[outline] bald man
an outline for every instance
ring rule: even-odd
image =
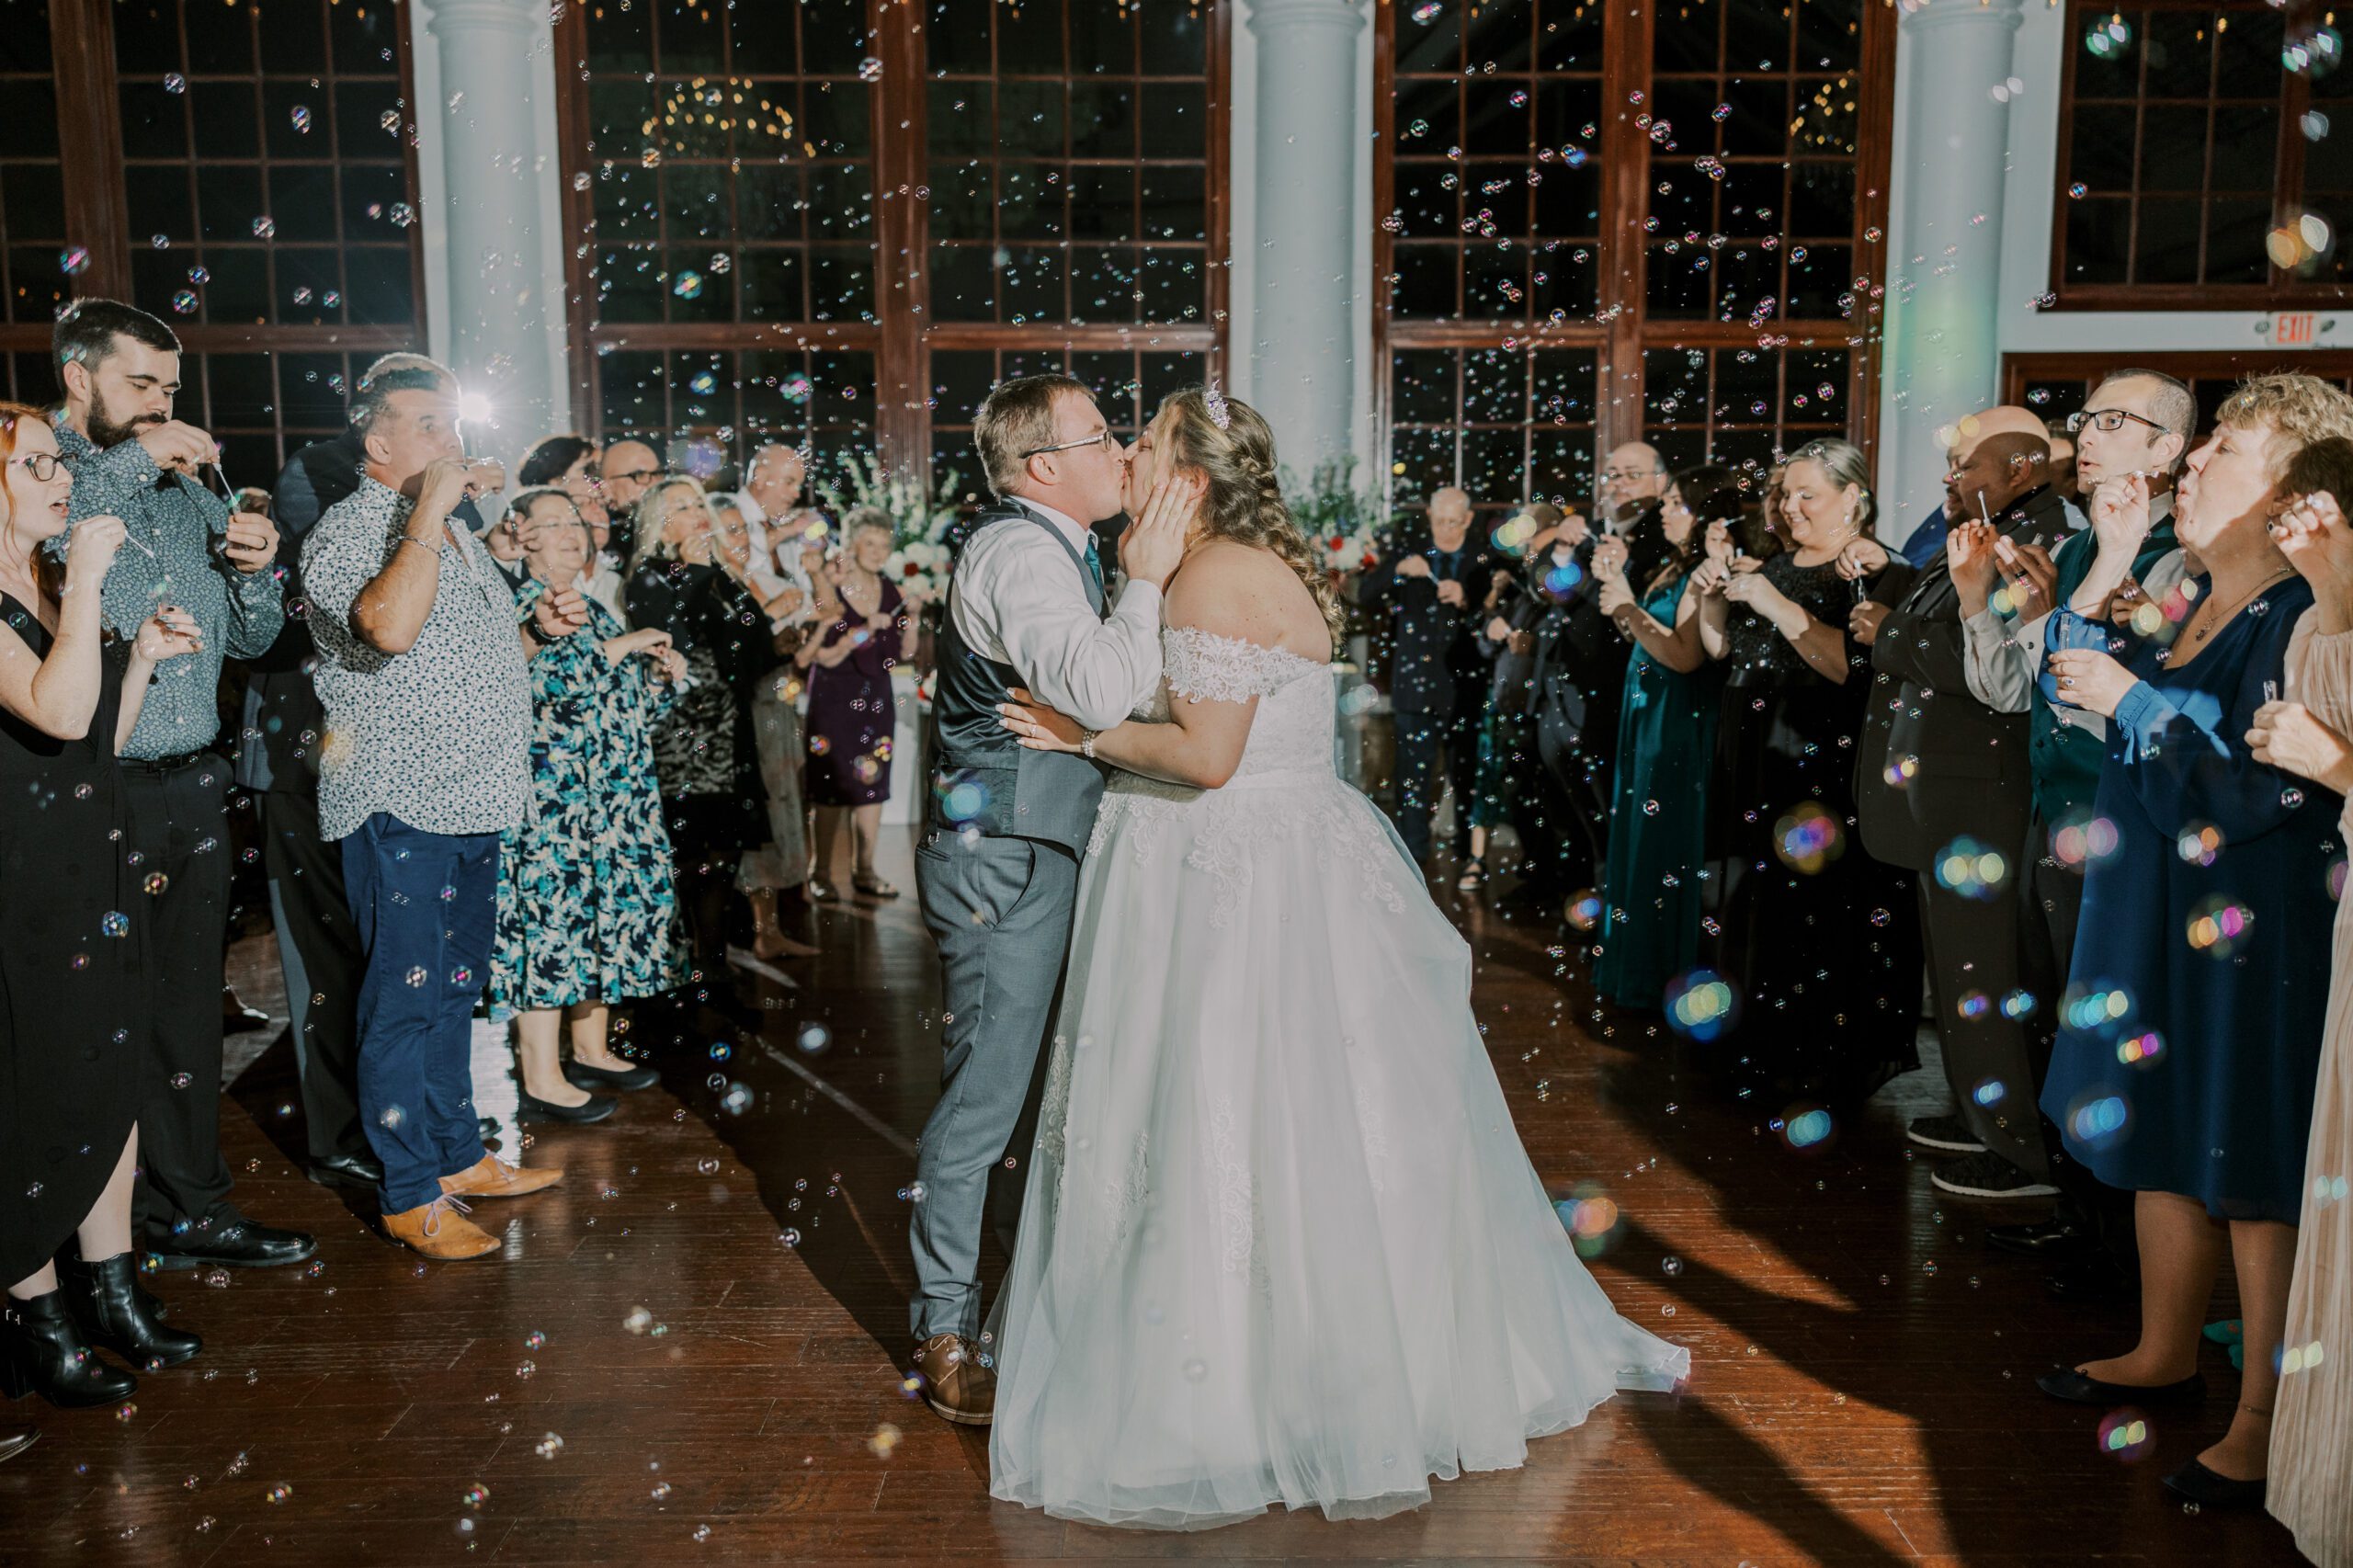
[[[1478,639],[1480,611],[1496,572],[1507,565],[1472,529],[1472,498],[1461,488],[1445,487],[1430,496],[1425,528],[1401,529],[1402,539],[1358,581],[1358,599],[1384,631],[1391,655],[1391,691],[1399,800],[1396,820],[1399,833],[1415,859],[1428,870],[1431,819],[1445,783],[1451,780],[1455,803],[1453,839],[1458,861],[1471,859],[1471,806],[1476,784],[1478,736],[1489,695],[1487,659]]]
[[[1996,405],[1961,420],[1948,452],[1945,511],[1954,528],[1944,549],[1904,587],[1882,582],[1883,603],[1857,605],[1851,632],[1871,647],[1872,680],[1857,762],[1858,820],[1862,847],[1879,860],[1915,871],[1945,1071],[1957,1114],[1916,1119],[1909,1133],[1915,1143],[1957,1155],[1931,1176],[1940,1191],[1972,1199],[2054,1196],[2035,1105],[2029,1022],[2003,1002],[2019,985],[2018,859],[2031,808],[2031,768],[2025,715],[1998,712],[1971,689],[1962,601],[1949,565],[1952,549],[1965,544],[1971,560],[1994,551],[1996,537],[2018,548],[2054,549],[2069,532],[2063,495],[2047,483],[2048,441],[2041,420],[2024,408]],[[1861,565],[1885,562],[1885,550],[1863,540]],[[2040,580],[2032,593],[2047,599],[2049,580]],[[2006,570],[2016,584],[2036,581]]]
[[[1602,467],[1600,491],[1600,522],[1607,532],[1623,531],[1664,494],[1669,474],[1658,451],[1648,443],[1637,441],[1621,444],[1608,454]]]
[[[599,460],[600,489],[608,514],[609,528],[608,548],[625,570],[635,545],[634,509],[639,500],[664,472],[662,460],[650,444],[634,439],[624,439],[606,446]]]

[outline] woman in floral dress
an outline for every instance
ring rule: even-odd
[[[588,1094],[591,1085],[642,1089],[656,1080],[653,1071],[616,1057],[608,1044],[609,1004],[663,994],[683,982],[684,958],[652,742],[653,723],[670,708],[684,662],[662,630],[629,631],[610,611],[590,599],[589,626],[534,660],[533,820],[505,835],[491,996],[494,1017],[517,1013],[524,1119],[585,1121],[608,1116],[615,1103]],[[551,488],[518,498],[532,523],[523,610],[551,584],[577,584],[590,557],[589,533],[563,492]],[[565,1024],[572,1034],[572,1062],[561,1060]]]

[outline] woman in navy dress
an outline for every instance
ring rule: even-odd
[[[1633,585],[1625,577],[1625,544],[1616,538],[1601,540],[1594,558],[1602,610],[1631,642],[1608,844],[1600,956],[1593,969],[1596,991],[1620,1007],[1659,1009],[1669,979],[1694,967],[1699,952],[1710,758],[1713,751],[1722,676],[1709,667],[1699,636],[1698,596],[1686,592],[1708,526],[1741,517],[1744,498],[1728,469],[1702,464],[1676,476],[1662,498],[1661,527],[1671,554],[1644,585]]]
[[[651,732],[670,705],[686,664],[663,630],[629,631],[603,604],[587,600],[588,626],[534,659],[533,819],[504,835],[490,1003],[494,1018],[517,1014],[523,1118],[566,1121],[603,1119],[615,1103],[588,1094],[591,1087],[644,1088],[658,1081],[655,1072],[616,1056],[609,1044],[610,1004],[661,994],[683,983],[685,960]],[[516,498],[532,524],[526,558],[532,574],[518,600],[522,614],[549,585],[580,585],[593,556],[590,531],[563,491],[549,488]],[[573,1060],[562,1060],[567,1024]]]
[[[2134,1191],[2143,1290],[2140,1341],[2128,1354],[2047,1374],[2040,1386],[2058,1398],[2104,1406],[2196,1398],[2199,1335],[2226,1243],[2236,1267],[2245,1350],[2241,1394],[2227,1433],[2166,1483],[2202,1505],[2260,1505],[2327,995],[2338,797],[2255,758],[2245,738],[2257,710],[2283,694],[2292,634],[2313,596],[2274,543],[2268,525],[2299,492],[2353,483],[2344,444],[2353,437],[2353,399],[2311,376],[2257,377],[2222,405],[2216,432],[2188,457],[2177,500],[2177,536],[2205,570],[2178,589],[2182,618],[2148,641],[2111,632],[2103,648],[2073,646],[2054,625],[2049,666],[2055,697],[2112,719],[2095,812],[2115,827],[2116,849],[2091,865],[2056,1050],[2040,1102],[2074,1157],[2109,1185]],[[2102,487],[2094,514],[2145,511],[2145,486],[2130,478]]]
[[[814,810],[815,864],[807,896],[823,903],[839,897],[830,879],[841,826],[846,817],[853,826],[853,888],[877,899],[897,897],[900,891],[876,874],[874,858],[883,803],[890,798],[895,709],[891,674],[904,652],[906,630],[903,595],[882,574],[896,540],[891,522],[878,508],[858,507],[845,519],[845,551],[829,568],[831,593],[821,609],[822,628],[798,655],[808,676],[806,798]]]

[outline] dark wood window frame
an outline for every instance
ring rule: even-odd
[[[1241,0],[1199,0],[1207,16],[1208,319],[1181,324],[938,323],[932,320],[927,265],[899,259],[929,256],[928,214],[921,196],[928,180],[926,6],[892,0],[868,0],[872,56],[881,64],[870,104],[874,176],[875,306],[872,320],[817,323],[597,324],[590,319],[597,290],[589,275],[596,229],[595,195],[575,176],[593,170],[588,105],[576,63],[588,60],[586,20],[580,6],[563,6],[556,21],[559,131],[563,151],[564,244],[572,310],[568,325],[574,415],[582,430],[601,429],[596,358],[608,343],[659,351],[797,349],[871,353],[876,366],[875,427],[881,456],[892,466],[919,468],[932,460],[929,350],[1067,351],[1073,354],[1202,352],[1210,375],[1222,374],[1230,308],[1231,16]]]
[[[2003,402],[2028,407],[2054,421],[2075,411],[2057,399],[2034,400],[2035,390],[2057,383],[2082,382],[2086,392],[2102,378],[2126,368],[2158,371],[2191,383],[2233,382],[2252,375],[2280,372],[2306,372],[2353,391],[2353,349],[2322,349],[2302,352],[2258,348],[2224,350],[2135,350],[2006,354],[2000,364]],[[2208,396],[2200,400],[2207,409],[2219,399]]]
[[[2053,187],[2046,310],[2177,311],[2228,309],[2261,310],[2327,307],[2353,299],[2353,288],[2323,280],[2301,281],[2272,260],[2266,283],[2256,284],[2068,282],[2067,273],[2068,230],[2074,203],[2072,168],[2077,107],[2077,73],[2089,18],[2119,10],[2216,12],[2215,0],[2135,0],[2131,6],[2068,0],[2061,39],[2063,58]],[[2305,139],[2299,120],[2314,101],[2306,77],[2282,70],[2279,100],[2280,114],[2273,177],[2271,225],[2275,229],[2298,218],[2304,187]],[[2310,0],[2291,0],[2283,12],[2290,36],[2298,24],[2314,21],[2325,8]],[[2255,16],[2282,16],[2281,9],[2267,4],[2228,7]],[[2198,195],[2202,205],[2211,186],[2211,156]],[[2353,136],[2353,123],[2336,133]],[[2143,40],[2134,40],[2137,59]]]
[[[1870,453],[1877,433],[1883,297],[1879,286],[1858,295],[1848,319],[1772,319],[1759,329],[1737,321],[1651,320],[1646,313],[1647,201],[1653,147],[1642,125],[1654,71],[1655,15],[1650,6],[1609,6],[1606,12],[1602,70],[1600,292],[1597,320],[1563,322],[1403,321],[1392,317],[1388,280],[1395,271],[1395,241],[1381,221],[1395,209],[1395,4],[1386,0],[1375,7],[1372,356],[1373,415],[1384,433],[1392,422],[1391,365],[1395,351],[1423,348],[1591,348],[1600,359],[1594,410],[1597,455],[1644,435],[1643,354],[1662,350],[1755,348],[1768,333],[1777,352],[1817,347],[1848,354],[1846,436]],[[1858,189],[1853,262],[1857,277],[1883,276],[1893,132],[1897,15],[1889,6],[1868,3],[1861,7],[1857,156]]]
[[[87,253],[86,266],[70,283],[74,296],[133,299],[131,217],[127,209],[112,4],[61,0],[51,7],[61,166],[64,183],[68,243]],[[408,229],[415,317],[412,324],[286,324],[171,322],[188,355],[299,353],[370,358],[377,354],[420,347],[427,337],[421,226]],[[41,323],[0,323],[0,355],[47,355],[51,329]],[[392,0],[398,28],[403,102],[413,111],[415,103],[407,5]],[[412,200],[417,187],[414,123],[402,138]]]

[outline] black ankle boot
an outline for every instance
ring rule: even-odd
[[[186,1362],[200,1352],[203,1341],[195,1334],[167,1327],[153,1315],[153,1299],[139,1284],[132,1253],[123,1253],[99,1261],[68,1264],[65,1273],[65,1293],[75,1322],[88,1342],[112,1350],[142,1370],[153,1371]]]
[[[67,1408],[109,1403],[128,1397],[137,1387],[137,1378],[103,1361],[85,1345],[69,1315],[63,1291],[58,1290],[29,1300],[10,1300],[8,1332],[4,1354],[0,1354],[0,1384],[12,1398],[35,1391],[57,1406]]]

